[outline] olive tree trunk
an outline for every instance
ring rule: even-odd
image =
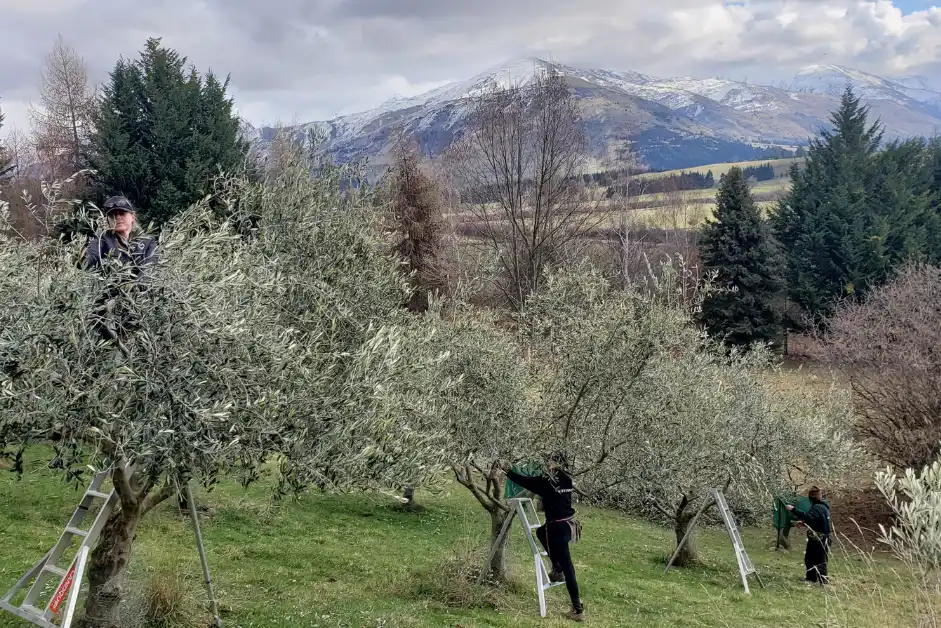
[[[489,575],[493,580],[501,582],[507,580],[507,572],[505,556],[505,552],[509,537],[509,530],[501,539],[499,537],[509,513],[498,508],[490,512],[491,520],[491,531],[490,538],[493,555],[488,566]]]
[[[153,478],[145,480],[135,475],[129,478],[122,463],[113,473],[112,478],[120,501],[104,525],[95,548],[91,553],[88,568],[89,587],[84,607],[84,614],[76,624],[76,628],[121,628],[119,612],[124,595],[125,577],[138,527],[141,520],[150,510],[174,494],[168,484],[155,491]]]
[[[500,540],[500,534],[510,511],[503,499],[502,488],[503,472],[495,465],[487,470],[468,465],[459,466],[455,465],[452,469],[458,482],[472,493],[479,503],[490,514],[490,551],[493,555],[488,564],[482,568],[494,581],[506,581],[507,575],[505,553],[509,532]]]
[[[676,511],[674,525],[677,547],[683,543],[679,550],[674,560],[673,565],[679,567],[684,567],[693,564],[698,558],[698,554],[696,546],[695,532],[690,530],[690,525],[694,517],[696,512],[688,498],[684,495]],[[685,543],[682,542],[685,536],[686,538]]]
[[[122,508],[111,515],[103,528],[98,544],[91,554],[88,569],[89,590],[86,598],[84,615],[78,623],[78,628],[118,628],[119,624],[118,610],[124,594],[124,581],[127,567],[131,557],[132,547],[140,517],[139,510]]]

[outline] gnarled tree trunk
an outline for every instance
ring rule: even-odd
[[[120,628],[119,612],[124,592],[124,580],[139,522],[150,510],[171,496],[173,492],[168,484],[153,491],[155,478],[144,479],[136,474],[129,478],[125,462],[119,461],[112,475],[115,489],[120,499],[115,511],[111,513],[101,532],[97,545],[90,555],[87,571],[89,583],[89,588],[85,603],[84,614],[76,624],[76,628]]]
[[[409,510],[413,510],[417,507],[414,498],[414,494],[415,490],[414,487],[406,487],[403,492],[403,497],[406,501],[405,502],[404,507]]]
[[[690,525],[695,515],[695,509],[691,507],[691,503],[685,495],[676,510],[674,525],[677,546],[684,541],[682,540],[690,529]],[[698,554],[695,542],[695,533],[691,532],[674,560],[673,565],[679,567],[685,567],[697,561]]]
[[[499,509],[490,512],[491,520],[491,530],[490,539],[493,556],[488,566],[490,577],[496,581],[505,581],[507,578],[507,573],[505,556],[505,552],[509,536],[509,531],[499,541],[499,545],[495,546],[504,524],[509,515],[506,511]]]
[[[499,545],[495,545],[505,522],[510,513],[509,509],[503,500],[501,483],[503,478],[503,472],[497,465],[493,465],[488,471],[469,465],[460,466],[456,465],[452,467],[458,482],[470,491],[490,516],[491,521],[490,542],[489,550],[493,555],[488,564],[484,566],[484,570],[496,581],[506,581],[507,575],[505,552],[509,531],[500,541]]]
[[[138,508],[122,509],[111,514],[103,529],[98,544],[91,554],[88,569],[89,589],[85,605],[85,614],[78,623],[78,628],[117,628],[119,624],[118,611],[123,598],[125,573],[130,560],[133,542],[140,519],[140,512]]]

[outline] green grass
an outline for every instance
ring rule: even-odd
[[[532,570],[519,529],[515,528],[510,552],[514,586],[494,599],[497,604],[458,609],[444,602],[448,591],[462,588],[450,578],[452,558],[485,547],[489,520],[461,487],[443,496],[420,495],[423,511],[407,514],[387,497],[304,495],[299,501],[272,505],[262,485],[245,491],[226,483],[199,498],[214,510],[202,523],[206,544],[227,627],[430,626],[495,627],[564,626],[559,616],[567,604],[564,587],[549,593],[550,618],[540,620],[531,581]],[[701,533],[702,566],[662,575],[664,560],[673,547],[670,531],[616,513],[584,508],[584,540],[572,548],[591,625],[653,627],[857,626],[912,626],[909,595],[888,562],[869,565],[841,554],[831,564],[836,583],[829,593],[800,585],[801,552],[775,553],[768,548],[774,536],[770,529],[743,531],[746,545],[767,586],[746,597],[740,587],[729,540],[718,530]],[[79,496],[50,475],[36,458],[22,481],[9,474],[0,475],[0,589],[7,590],[52,544]],[[150,571],[183,573],[193,588],[200,588],[199,567],[189,523],[167,502],[144,521],[137,538],[131,572],[138,583]],[[28,625],[3,613],[0,628]]]

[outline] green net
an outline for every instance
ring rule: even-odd
[[[793,527],[797,520],[784,508],[788,504],[795,504],[796,508],[807,511],[800,505],[806,498],[802,500],[792,493],[783,493],[774,498],[772,508],[772,519],[773,527],[778,530]],[[807,508],[810,508],[808,502]]]
[[[527,462],[512,467],[512,471],[518,474],[528,476],[538,476],[541,472],[541,468],[539,464],[535,462]],[[532,495],[527,490],[513,482],[508,477],[506,480],[504,494],[507,499]]]

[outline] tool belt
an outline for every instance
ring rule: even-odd
[[[548,523],[563,523],[569,526],[571,533],[571,542],[576,543],[581,539],[582,533],[582,524],[574,517],[564,519],[556,520]]]

